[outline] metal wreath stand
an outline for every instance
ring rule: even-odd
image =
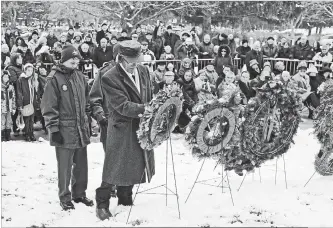
[[[222,149],[222,151],[220,159],[217,163],[214,169],[214,171],[221,160],[222,173],[221,177],[214,178],[203,180],[197,181],[201,173],[207,157],[204,158],[198,173],[191,189],[189,193],[185,202],[186,204],[196,184],[201,184],[221,188],[222,190],[222,194],[224,193],[223,189],[228,187],[233,206],[234,206],[234,202],[228,175],[228,171],[225,171],[226,174],[224,176],[224,167],[223,162],[224,153],[223,149],[227,144],[230,140],[234,132],[235,128],[235,117],[233,113],[229,109],[225,108],[218,108],[213,110],[212,110],[206,114],[197,131],[203,132],[206,127],[210,128],[209,127],[209,121],[218,116],[227,118],[229,123],[229,129],[228,134],[225,138],[221,140],[221,144],[219,144],[212,146],[204,144],[203,135],[196,136],[197,140],[199,140],[198,144],[201,143],[202,147],[206,147],[206,151],[213,153],[218,151]],[[221,182],[217,185],[208,184],[205,182],[213,180],[218,179],[221,178]],[[214,136],[218,128],[221,135],[221,127],[215,127],[213,134]],[[225,177],[227,181],[227,186],[224,186]],[[221,123],[221,119],[219,119],[219,123]]]
[[[178,209],[178,215],[180,220],[181,217],[180,212],[178,191],[176,178],[174,158],[172,146],[171,131],[174,128],[175,124],[179,117],[181,111],[182,105],[181,100],[177,97],[171,97],[161,106],[155,116],[162,116],[166,122],[158,123],[155,121],[153,122],[152,129],[156,129],[158,124],[162,125],[162,124],[166,123],[166,128],[167,139],[165,140],[166,144],[166,151],[165,155],[166,161],[166,165],[165,167],[166,171],[165,184],[154,187],[141,191],[139,191],[141,184],[140,182],[138,186],[133,200],[133,204],[138,194],[146,194],[165,195],[166,199],[166,207],[168,202],[168,195],[172,195],[176,196]],[[175,185],[175,192],[171,190],[168,186],[168,165],[169,143],[170,145],[170,150],[173,169],[173,174]],[[165,193],[149,193],[149,191],[160,188],[165,187]],[[157,131],[150,131],[150,138],[154,140],[159,137]],[[126,225],[130,217],[133,206],[132,204],[127,218]],[[145,174],[145,169],[142,174],[141,181]],[[170,116],[170,108],[171,107],[171,111],[173,111],[172,116]],[[171,118],[171,124],[169,123]],[[148,160],[151,158],[149,157]],[[167,113],[164,112],[167,111]]]

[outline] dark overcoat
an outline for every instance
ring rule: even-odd
[[[102,89],[107,101],[107,106],[109,114],[108,119],[108,127],[105,158],[102,181],[119,186],[127,186],[146,182],[146,174],[149,182],[155,171],[155,166],[153,150],[149,151],[143,150],[139,144],[136,131],[138,130],[140,121],[139,114],[143,114],[144,110],[144,103],[148,103],[152,98],[152,87],[148,69],[140,64],[137,68],[140,79],[140,87],[141,93],[139,93],[133,82],[119,64],[118,64],[102,76]]]

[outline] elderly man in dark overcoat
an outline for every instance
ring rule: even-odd
[[[112,216],[109,210],[110,194],[113,185],[117,186],[118,205],[133,206],[132,193],[132,189],[135,184],[144,183],[150,181],[155,172],[155,164],[153,151],[143,150],[140,146],[138,141],[136,132],[139,128],[140,118],[144,112],[144,104],[149,102],[152,98],[152,87],[148,70],[145,66],[138,64],[141,48],[140,42],[131,41],[123,41],[119,43],[119,51],[118,62],[116,66],[103,75],[101,81],[102,91],[106,98],[107,108],[109,113],[107,134],[106,149],[101,186],[96,191],[96,201],[97,205],[96,212],[97,217],[102,220],[110,218]]]
[[[71,200],[77,203],[82,203],[88,206],[93,206],[93,201],[86,197],[86,192],[88,180],[87,146],[90,142],[90,138],[88,120],[88,115],[90,111],[89,100],[89,89],[84,75],[76,69],[79,63],[80,55],[77,49],[73,45],[68,45],[63,47],[61,55],[61,64],[51,71],[47,78],[47,82],[41,103],[41,108],[42,114],[45,119],[46,126],[49,130],[50,134],[50,142],[51,146],[55,146],[58,170],[58,181],[60,205],[65,210],[75,209]],[[68,187],[71,181],[71,193]]]

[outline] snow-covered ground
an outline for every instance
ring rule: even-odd
[[[130,208],[116,205],[116,198],[111,200],[110,210],[116,216],[108,221],[99,221],[95,215],[95,207],[86,207],[81,204],[75,204],[76,210],[69,212],[61,211],[57,195],[57,180],[56,159],[54,150],[47,141],[31,143],[20,141],[2,142],[2,226],[8,227],[53,226],[99,227],[124,226],[200,226],[204,227],[215,226],[323,226],[333,226],[333,176],[324,177],[316,174],[306,187],[303,187],[314,171],[313,163],[315,155],[320,148],[312,133],[312,123],[307,119],[301,125],[294,139],[295,143],[285,156],[287,183],[286,189],[283,158],[278,159],[277,179],[275,185],[276,160],[269,161],[253,174],[248,174],[241,188],[237,191],[243,178],[232,172],[228,172],[229,181],[234,202],[233,206],[230,193],[228,188],[220,188],[201,184],[196,185],[187,203],[185,201],[202,163],[192,157],[183,137],[172,136],[172,140],[180,206],[181,219],[178,218],[178,213],[176,197],[172,195],[168,195],[168,205],[164,195],[150,194],[138,194],[128,224],[126,224],[128,213]],[[104,154],[101,143],[92,143],[88,148],[89,170],[89,179],[87,197],[95,198],[95,190],[101,182],[101,178]],[[164,143],[155,150],[157,173],[150,184],[145,184],[140,187],[140,191],[149,188],[165,184],[166,144]],[[217,177],[217,179],[205,182],[206,184],[217,185],[221,182],[221,165],[214,170],[215,163],[211,161],[206,161],[199,179],[203,180]],[[171,157],[169,153],[168,178],[168,187],[175,192],[172,168]],[[148,193],[164,193],[166,189],[162,187]],[[224,187],[229,184],[225,179]]]

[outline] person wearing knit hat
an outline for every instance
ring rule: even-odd
[[[110,194],[113,185],[117,186],[118,205],[133,206],[132,191],[135,184],[150,182],[155,172],[155,166],[153,150],[143,150],[138,141],[136,132],[139,128],[139,122],[145,110],[144,104],[150,102],[152,98],[152,91],[149,73],[146,67],[138,63],[140,57],[141,47],[140,43],[130,40],[119,42],[119,61],[116,66],[107,72],[102,77],[102,91],[105,98],[108,102],[108,112],[115,114],[114,118],[108,118],[108,126],[113,126],[113,130],[108,132],[106,141],[107,141],[103,171],[102,178],[102,184],[96,190],[96,200],[97,206],[96,213],[97,217],[101,220],[109,219],[112,215],[109,209],[111,195]]]
[[[305,61],[301,61],[301,63],[300,61],[297,67],[297,70],[300,70],[305,69],[306,72],[307,68],[307,63]]]
[[[266,70],[267,70],[271,72],[272,71],[271,67],[272,69],[271,64],[269,61],[266,61],[263,66],[263,71]]]
[[[311,64],[308,69],[307,72],[307,74],[311,77],[312,76],[316,76],[318,73],[318,71],[316,67],[312,64]]]
[[[285,69],[285,66],[283,62],[281,61],[279,61],[275,63],[273,71],[274,74],[277,75],[281,74]]]
[[[267,43],[262,47],[263,57],[266,58],[276,58],[278,54],[278,49],[277,45],[274,44],[274,38],[272,37],[268,37],[267,39]]]
[[[118,42],[117,37],[113,35],[111,38],[110,42],[113,47],[117,42]]]
[[[242,45],[236,48],[236,52],[238,53],[238,57],[241,58],[241,66],[245,64],[246,53],[247,54],[250,50],[251,52],[251,47],[248,46],[248,40],[244,39],[242,41]]]
[[[71,43],[72,39],[73,41],[74,35],[74,28],[71,26],[70,26],[67,33],[67,42]]]
[[[76,203],[82,203],[87,206],[93,206],[94,202],[86,197],[86,192],[88,181],[87,146],[90,142],[88,116],[87,110],[90,110],[89,103],[89,90],[85,75],[81,71],[77,70],[79,63],[80,55],[78,50],[72,45],[67,45],[63,47],[60,64],[53,69],[48,76],[48,83],[46,84],[41,103],[41,109],[45,122],[47,128],[49,132],[50,145],[55,147],[58,169],[58,182],[60,206],[65,210],[75,209],[72,200]],[[75,181],[70,191],[69,186],[71,177]]]

